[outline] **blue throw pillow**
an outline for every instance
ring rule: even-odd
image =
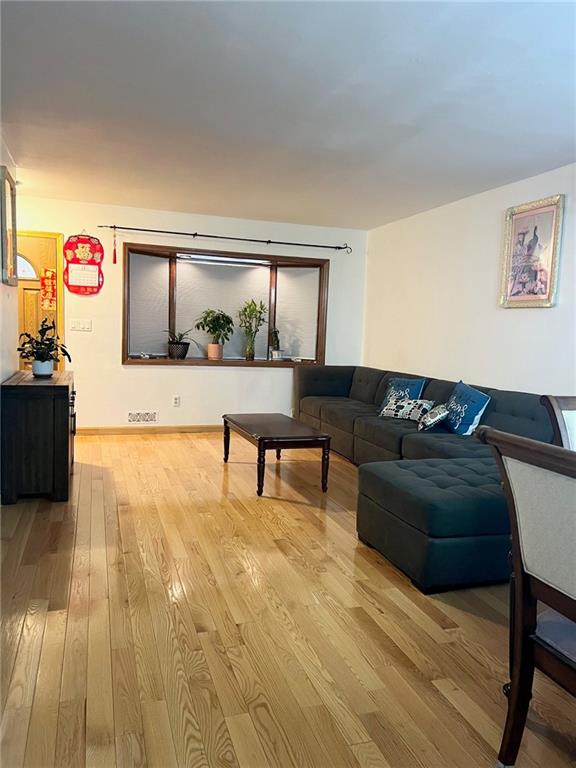
[[[481,417],[491,398],[480,391],[471,387],[460,381],[455,387],[446,405],[448,412],[445,422],[448,428],[457,435],[471,435],[479,424]]]
[[[382,405],[383,408],[394,400],[419,400],[427,379],[411,379],[398,377],[390,379]]]

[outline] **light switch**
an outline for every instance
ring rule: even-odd
[[[92,330],[92,321],[85,319],[70,319],[70,330],[74,331],[91,332]]]

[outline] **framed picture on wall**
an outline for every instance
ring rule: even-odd
[[[563,194],[550,197],[510,208],[506,211],[502,278],[500,304],[506,308],[551,307],[555,304],[562,225],[564,198]]]
[[[0,166],[0,240],[2,275],[2,282],[8,285],[16,286],[18,282],[17,273],[16,213],[16,184],[5,166]]]

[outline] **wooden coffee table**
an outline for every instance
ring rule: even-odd
[[[327,492],[330,445],[330,436],[285,415],[278,413],[261,413],[259,414],[227,414],[223,415],[224,427],[224,462],[228,462],[230,443],[230,430],[236,432],[253,444],[257,446],[258,451],[257,464],[257,495],[261,496],[263,492],[265,467],[265,451],[271,449],[276,449],[276,459],[281,459],[281,449],[322,448],[322,466],[321,475],[322,491]]]

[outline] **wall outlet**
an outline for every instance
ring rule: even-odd
[[[179,395],[173,395],[172,400],[172,406],[175,407],[180,407],[181,403],[181,399]]]
[[[85,319],[72,319],[69,326],[71,331],[75,331],[92,332],[92,321]]]

